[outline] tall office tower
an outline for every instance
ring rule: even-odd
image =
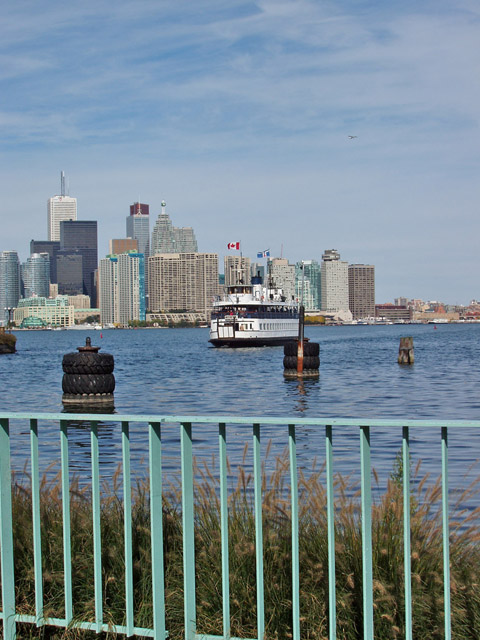
[[[49,293],[50,275],[50,260],[48,252],[39,254],[33,253],[22,265],[21,271],[24,289],[24,298],[28,298],[36,296],[48,298]]]
[[[65,194],[65,175],[63,171],[61,173],[61,194],[50,197],[47,203],[48,241],[60,241],[60,221],[77,220],[77,199]]]
[[[340,254],[335,249],[325,251],[322,257],[321,278],[321,309],[328,312],[349,311],[348,279],[348,262],[340,260]]]
[[[163,200],[161,204],[162,209],[158,217],[152,232],[151,255],[171,253],[194,253],[198,252],[198,247],[194,232],[191,227],[178,228],[173,226],[169,216],[165,211],[166,204]]]
[[[371,317],[375,317],[375,268],[373,265],[351,264],[348,268],[349,298],[349,307],[354,319]]]
[[[48,253],[50,258],[50,283],[57,283],[56,270],[56,259],[57,253],[60,248],[60,241],[45,241],[31,240],[30,245],[30,254],[39,253]]]
[[[118,239],[109,239],[109,255],[118,254],[131,251],[144,253],[139,251],[138,246],[138,240],[133,238],[122,238]]]
[[[214,297],[218,294],[219,287],[218,280],[218,254],[212,253],[170,253],[151,256],[149,260],[149,276],[150,310],[154,312],[181,310],[203,313],[208,317],[211,311]]]
[[[298,300],[301,301],[302,278],[304,283],[304,305],[306,310],[317,310],[321,308],[321,266],[316,260],[312,260],[307,264],[303,264],[303,269],[301,261],[297,263],[295,272],[296,276],[296,295]],[[308,297],[307,295],[308,288]]]
[[[268,273],[269,285],[282,290],[282,294],[288,302],[295,299],[295,265],[290,265],[287,259],[281,258],[274,258],[268,260]]]
[[[21,285],[20,270],[20,265],[18,255],[16,251],[0,251],[0,326],[6,326],[8,323],[8,312],[4,309],[12,309],[17,306],[20,296]]]
[[[134,320],[145,321],[145,280],[144,257],[142,253],[129,252],[121,254],[117,256],[118,318],[118,322],[123,326],[128,326],[129,321]]]
[[[101,322],[104,325],[118,323],[118,297],[117,274],[118,259],[116,255],[110,255],[105,258],[100,260],[99,267],[99,290],[98,294]]]
[[[58,251],[56,258],[57,263],[56,268],[58,291],[60,295],[79,295],[84,293],[83,274],[83,257],[80,250],[67,249]]]
[[[148,299],[148,259],[150,255],[150,233],[149,210],[149,205],[137,202],[130,206],[130,214],[126,220],[126,233],[127,237],[132,239],[137,240],[138,246],[136,250],[144,255],[145,275],[145,294]],[[110,254],[119,253],[123,253],[123,251],[115,251],[111,250]]]
[[[226,255],[224,261],[225,287],[242,284],[250,285],[251,281],[251,258],[245,257]]]
[[[97,221],[62,221],[60,225],[60,242],[62,251],[72,250],[72,253],[81,253],[82,259],[83,291],[79,293],[84,293],[90,296],[92,307],[96,307],[96,297],[95,274],[98,263],[97,240]]]

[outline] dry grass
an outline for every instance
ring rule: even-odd
[[[417,468],[411,505],[412,578],[414,637],[443,638],[443,596],[441,484],[420,477]],[[323,470],[314,468],[299,475],[300,597],[302,638],[320,640],[328,637],[328,578],[326,496]],[[266,638],[291,638],[291,519],[287,457],[277,458],[273,473],[263,475],[263,531],[265,588]],[[397,467],[373,506],[374,619],[376,638],[404,638],[403,500]],[[253,504],[253,479],[241,465],[235,475],[230,472],[229,511],[230,589],[232,636],[256,638],[255,526]],[[219,635],[222,629],[221,558],[219,486],[213,464],[196,467],[195,530],[198,632]],[[455,638],[480,638],[480,547],[479,508],[469,512],[460,506],[478,501],[478,478],[459,497],[451,515],[450,530],[452,613]],[[362,638],[362,562],[359,493],[350,478],[335,477],[337,638],[346,640]],[[105,620],[124,625],[123,506],[118,488],[119,473],[110,488],[105,487],[102,502],[102,561]],[[74,483],[71,492],[72,546],[74,616],[79,620],[94,620],[92,516],[90,491]],[[41,490],[41,513],[45,614],[59,617],[64,616],[61,494],[58,477],[50,482],[44,479]],[[170,486],[164,497],[164,540],[167,626],[171,638],[183,637],[183,589],[181,499],[179,486]],[[133,492],[132,525],[136,626],[152,626],[150,525],[148,484],[139,481]],[[22,482],[14,483],[14,531],[17,604],[20,612],[33,614],[34,592],[31,495]],[[23,625],[19,638],[94,638],[94,634],[70,630],[50,629],[39,630]]]

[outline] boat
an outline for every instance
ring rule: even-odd
[[[214,347],[245,347],[280,346],[298,339],[299,321],[299,312],[298,305],[294,302],[288,302],[282,294],[281,290],[263,287],[262,278],[255,276],[252,280],[250,285],[244,284],[238,284],[227,287],[224,297],[214,300],[210,326],[209,341]]]

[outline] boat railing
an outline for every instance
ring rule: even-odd
[[[403,544],[404,638],[412,639],[412,597],[411,508],[410,433],[433,428],[437,431],[440,452],[443,555],[443,603],[442,625],[446,639],[451,637],[449,526],[448,437],[450,431],[480,429],[480,422],[423,420],[366,420],[322,418],[85,414],[0,412],[0,487],[1,583],[3,638],[15,639],[18,623],[84,629],[127,636],[163,638],[168,636],[166,612],[164,537],[167,513],[164,508],[163,459],[166,443],[161,435],[166,427],[177,431],[180,465],[176,475],[181,487],[181,511],[183,546],[183,624],[186,638],[229,638],[232,625],[230,583],[229,494],[232,490],[227,453],[232,454],[229,438],[241,449],[248,441],[251,445],[252,498],[254,511],[256,606],[256,638],[264,638],[269,613],[265,604],[264,544],[262,513],[265,507],[265,488],[261,480],[268,436],[275,427],[275,437],[288,447],[287,470],[289,481],[287,522],[290,528],[290,561],[291,600],[284,605],[290,607],[292,638],[300,640],[302,623],[301,584],[299,569],[299,512],[302,502],[297,464],[297,446],[307,446],[308,432],[323,430],[324,440],[328,565],[325,569],[328,582],[328,637],[333,640],[337,630],[336,577],[336,527],[338,488],[334,483],[335,435],[346,429],[356,428],[360,481],[361,545],[361,585],[363,638],[374,639],[375,599],[382,596],[374,586],[374,557],[372,551],[372,493],[371,434],[377,429],[396,431],[401,439],[401,476],[399,481],[403,491],[403,541],[395,540],[396,545]],[[195,452],[203,447],[202,433],[206,428],[215,429],[218,445],[213,453],[218,469],[219,542],[222,568],[216,578],[222,603],[222,622],[214,637],[197,628],[197,604],[204,596],[199,590],[196,577],[196,539],[198,523],[195,514]],[[81,480],[91,483],[90,493],[93,543],[92,567],[93,585],[92,614],[88,621],[75,616],[72,557],[72,477],[70,464],[73,424],[81,423],[89,429],[89,468],[81,472]],[[117,446],[121,452],[121,485],[118,498],[123,514],[124,614],[121,621],[112,620],[104,595],[102,535],[101,479],[104,475],[102,451]],[[151,553],[151,575],[141,577],[146,583],[151,581],[153,618],[151,626],[136,626],[132,516],[131,430],[133,425],[143,433],[143,441],[148,443],[148,480]],[[52,604],[45,601],[45,560],[47,531],[41,515],[42,483],[40,470],[48,461],[49,444],[42,441],[43,428],[47,423],[56,429],[59,445],[60,483],[59,506],[63,530],[63,613],[51,618]],[[34,588],[31,602],[24,602],[24,594],[16,593],[15,578],[20,568],[16,565],[12,507],[12,434],[29,433],[30,447],[28,458],[32,509],[31,518],[33,546],[31,573]],[[101,441],[102,423],[114,424],[109,442]]]

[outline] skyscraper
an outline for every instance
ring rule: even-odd
[[[288,260],[284,258],[273,258],[268,261],[268,277],[273,287],[276,288],[281,289],[283,295],[287,301],[292,301],[295,297],[295,266],[288,263]]]
[[[173,226],[169,216],[165,211],[166,204],[163,200],[161,204],[162,209],[158,217],[152,232],[151,255],[173,253],[194,253],[198,252],[198,246],[193,229],[189,227],[178,228]]]
[[[56,268],[58,291],[60,295],[78,295],[84,293],[83,274],[83,257],[80,250],[70,249],[58,251],[56,257]]]
[[[69,196],[65,195],[65,175],[63,171],[61,173],[61,194],[49,198],[47,202],[47,214],[48,236],[48,240],[53,241],[60,241],[60,222],[64,221],[77,219],[77,199]]]
[[[348,278],[348,262],[340,260],[340,255],[337,250],[333,249],[325,251],[322,257],[321,278],[321,298],[322,302],[321,306],[322,310],[328,312],[349,311]]]
[[[348,268],[349,294],[349,307],[354,319],[371,317],[375,317],[375,268],[373,265],[351,264]]]
[[[60,225],[60,243],[62,251],[73,250],[72,253],[80,253],[82,257],[83,293],[90,296],[92,307],[95,307],[96,303],[95,270],[96,271],[98,264],[97,233],[97,221],[62,221]]]
[[[22,265],[22,277],[24,289],[24,297],[28,298],[36,296],[48,298],[49,294],[50,274],[50,259],[48,253],[33,253]]]
[[[126,220],[126,233],[127,237],[136,240],[138,245],[137,251],[144,255],[145,283],[145,295],[147,300],[148,294],[148,259],[150,255],[150,233],[149,210],[149,205],[142,203],[136,202],[130,206],[130,214]],[[121,253],[119,252],[111,251],[111,253]]]
[[[40,241],[32,239],[30,243],[30,254],[39,253],[48,253],[50,258],[50,283],[57,283],[56,268],[56,261],[57,253],[60,248],[60,241]]]
[[[298,262],[296,265],[296,294],[299,301],[302,295],[302,277],[304,286],[303,295],[305,310],[317,310],[321,308],[321,266],[316,260],[312,260],[305,263]]]
[[[131,320],[145,321],[145,301],[144,256],[140,253],[131,251],[117,255],[110,255],[100,261],[99,270],[99,293],[101,320],[103,324],[118,324],[122,326],[128,326]]]
[[[250,284],[251,280],[251,259],[247,257],[228,255],[224,257],[224,261],[225,287],[242,284]]]
[[[214,298],[218,293],[218,254],[210,253],[170,253],[151,256],[149,260],[149,276],[150,310],[154,312],[180,311],[189,311],[203,313],[208,316],[211,310]]]
[[[17,305],[20,297],[20,267],[18,255],[16,251],[2,251],[0,254],[0,326],[6,326],[8,322],[8,312],[5,311],[6,308],[14,309]]]

